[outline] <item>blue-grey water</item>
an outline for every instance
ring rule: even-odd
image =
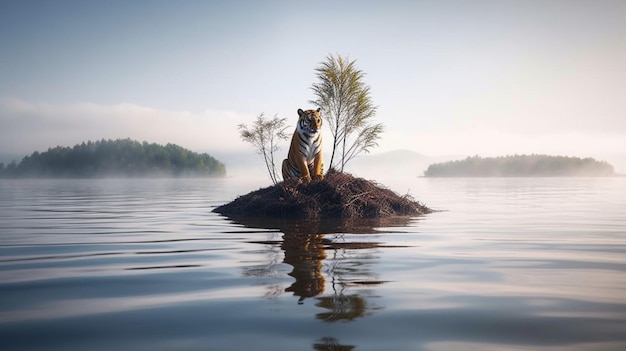
[[[384,183],[402,194],[408,190],[417,199],[441,211],[416,218],[347,228],[300,223],[234,222],[211,212],[213,208],[259,186],[231,179],[0,180],[0,350],[557,350],[626,350],[626,178],[403,179]]]

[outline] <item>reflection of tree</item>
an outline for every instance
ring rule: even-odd
[[[242,275],[245,277],[256,277],[260,279],[260,283],[268,288],[265,297],[269,298],[273,298],[277,297],[283,293],[283,289],[280,284],[272,283],[281,275],[280,268],[282,254],[282,250],[277,245],[277,233],[270,233],[266,240],[255,242],[256,243],[261,244],[266,248],[262,250],[268,256],[262,260],[262,264],[254,265],[244,268]]]
[[[307,234],[295,232],[285,232],[281,246],[284,251],[284,262],[292,266],[293,268],[289,275],[295,278],[295,282],[289,287],[285,291],[293,292],[293,294],[300,297],[299,303],[303,302],[305,298],[316,296],[324,292],[325,286],[325,279],[322,273],[322,262],[326,257],[323,241],[324,234]]]
[[[332,289],[332,295],[317,298],[316,307],[325,308],[324,312],[316,314],[317,319],[330,323],[341,321],[351,321],[365,316],[367,310],[371,308],[361,294],[344,294],[347,288],[358,286],[382,284],[384,282],[376,279],[376,275],[370,268],[377,257],[374,253],[381,245],[376,242],[347,242],[344,234],[336,234],[332,240],[328,240],[326,248],[330,252],[326,264],[326,272],[330,279],[330,285]]]
[[[315,343],[313,345],[314,350],[323,351],[348,351],[352,350],[356,347],[352,345],[340,345],[336,338],[328,337],[323,337]]]
[[[347,295],[340,293],[333,296],[319,297],[316,306],[327,309],[328,311],[316,314],[316,318],[329,323],[340,321],[350,321],[364,316],[367,308],[366,300],[357,294]]]

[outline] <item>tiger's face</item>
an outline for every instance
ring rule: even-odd
[[[319,114],[320,109],[315,110],[309,110],[303,111],[302,109],[298,109],[299,121],[299,126],[305,131],[309,133],[317,133],[321,129],[322,123],[322,119],[320,113]]]

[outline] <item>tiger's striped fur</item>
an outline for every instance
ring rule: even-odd
[[[322,120],[318,109],[316,110],[306,110],[298,109],[298,113],[299,117],[297,126],[292,138],[287,158],[282,162],[282,173],[285,180],[292,178],[296,179],[302,177],[309,181],[314,177],[319,179],[323,179],[322,168],[322,155],[321,151],[322,145],[322,139],[321,130]]]

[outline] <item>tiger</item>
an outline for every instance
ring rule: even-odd
[[[299,116],[298,122],[294,133],[292,137],[287,157],[282,164],[282,173],[284,180],[291,179],[298,179],[303,178],[307,181],[311,181],[313,177],[317,179],[323,179],[322,168],[322,137],[321,132],[322,120],[319,107],[317,110],[306,110],[298,109],[297,112]]]

